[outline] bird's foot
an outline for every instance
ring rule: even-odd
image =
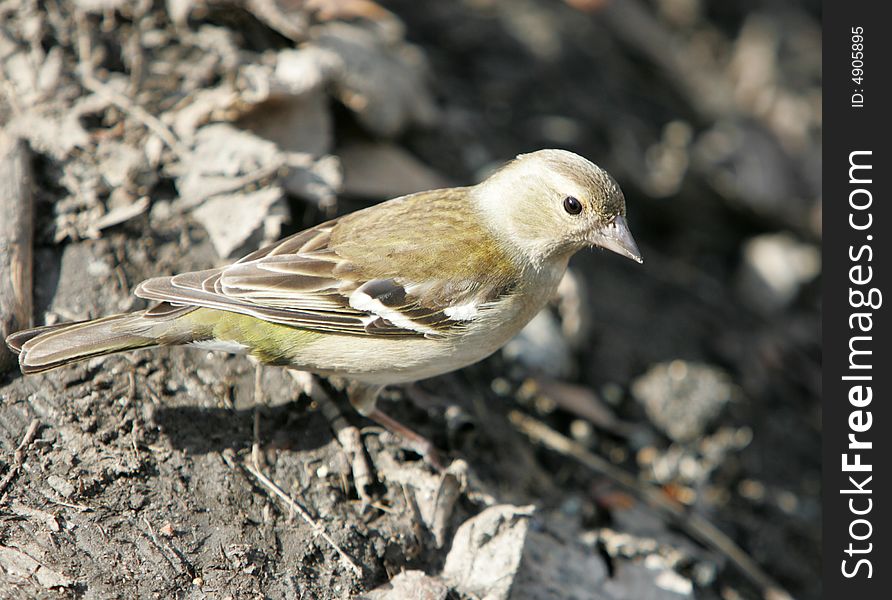
[[[301,386],[306,394],[314,400],[329,423],[338,442],[344,451],[350,465],[356,492],[364,508],[368,506],[374,505],[373,490],[376,483],[375,473],[370,464],[367,452],[363,444],[359,428],[350,424],[343,415],[334,401],[315,377],[309,373],[292,370],[291,375]]]
[[[378,409],[374,408],[365,415],[402,439],[407,447],[421,455],[435,470],[442,473],[446,468],[439,452],[430,440]]]

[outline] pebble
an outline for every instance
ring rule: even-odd
[[[743,260],[738,277],[738,287],[742,296],[753,307],[763,313],[775,313],[784,309],[794,301],[803,285],[814,279],[821,272],[821,259],[819,249],[814,245],[803,243],[788,233],[758,235],[747,241],[743,249]]]
[[[677,360],[666,363],[656,364],[632,383],[632,394],[643,407],[651,422],[671,439],[677,442],[691,441],[703,435],[708,427],[732,399],[734,388],[727,373],[719,368],[705,364]]]

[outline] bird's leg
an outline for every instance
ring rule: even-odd
[[[256,470],[262,473],[263,459],[260,446],[260,412],[261,404],[265,404],[265,398],[263,394],[262,381],[262,365],[258,362],[255,366],[255,374],[253,396],[253,429],[252,452],[251,457]]]
[[[438,452],[432,442],[425,437],[384,413],[376,407],[377,398],[384,386],[373,386],[352,382],[348,388],[348,396],[352,406],[362,415],[376,422],[392,433],[400,437],[405,442],[407,447],[418,453],[436,469],[441,472],[445,469]]]
[[[370,492],[374,483],[373,473],[368,461],[358,428],[349,424],[335,403],[315,376],[307,372],[290,369],[289,373],[301,386],[304,392],[316,402],[332,429],[338,442],[347,456],[350,464],[354,483],[357,493],[364,507],[374,504]]]

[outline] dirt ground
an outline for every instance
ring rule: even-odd
[[[453,465],[441,476],[391,435],[351,411],[338,381],[302,385],[280,368],[255,369],[245,358],[176,347],[101,358],[34,376],[0,372],[0,598],[555,598],[656,599],[821,597],[820,3],[540,0],[237,2],[8,1],[0,5],[0,121],[6,134],[29,142],[35,213],[33,323],[89,318],[145,307],[130,291],[144,278],[221,265],[262,242],[395,195],[442,185],[472,183],[517,153],[550,146],[575,150],[613,173],[627,196],[630,224],[646,260],[643,266],[600,251],[580,253],[553,306],[501,352],[463,371],[385,392],[381,408],[431,438]],[[350,424],[357,425],[376,473],[369,504],[355,487],[350,459],[321,411],[325,389]],[[253,471],[255,464],[289,499],[283,499]]]

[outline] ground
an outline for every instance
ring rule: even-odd
[[[101,358],[38,375],[0,374],[0,597],[138,597],[281,598],[416,597],[780,598],[820,597],[820,7],[814,3],[772,3],[475,1],[421,5],[403,0],[383,3],[317,2],[332,11],[287,21],[265,12],[288,3],[96,3],[9,3],[0,40],[0,124],[30,146],[35,208],[34,323],[94,317],[143,307],[130,291],[148,277],[219,265],[268,239],[415,188],[473,183],[506,158],[540,147],[567,147],[612,171],[626,194],[631,226],[646,259],[643,266],[597,250],[578,255],[554,305],[504,351],[460,372],[386,391],[381,407],[429,437],[453,465],[440,475],[396,439],[351,411],[338,380],[309,387],[276,368],[256,369],[246,358],[177,347]],[[356,489],[349,458],[321,411],[325,389],[349,423],[360,427],[376,475],[369,504]],[[317,525],[312,526],[253,471],[256,465]]]

